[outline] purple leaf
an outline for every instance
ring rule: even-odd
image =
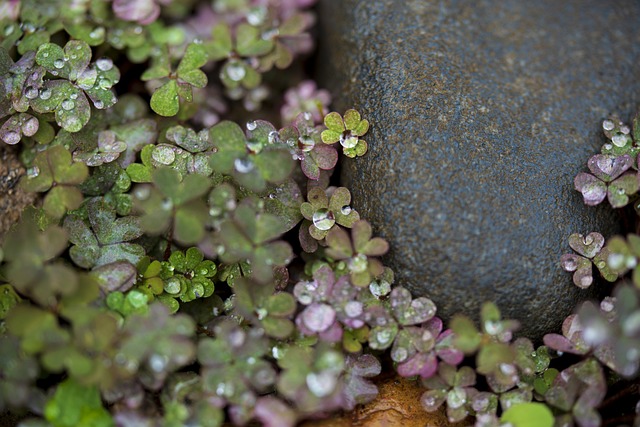
[[[599,232],[591,232],[586,237],[581,234],[576,233],[571,235],[569,238],[569,244],[571,248],[579,254],[587,258],[592,258],[599,253],[604,245],[605,241],[604,237]],[[574,270],[566,270],[570,272]]]
[[[576,176],[574,182],[575,188],[582,193],[585,205],[593,206],[602,202],[605,198],[607,194],[607,187],[605,183],[594,176],[586,173],[581,173]]]
[[[588,169],[598,178],[599,178],[605,182],[609,182],[615,179],[623,173],[633,165],[633,160],[630,156],[626,154],[618,157],[611,155],[598,154],[591,157],[588,161]]]
[[[423,378],[428,378],[434,375],[437,369],[438,363],[435,355],[432,351],[428,353],[418,353],[408,360],[398,365],[397,370],[398,374],[404,377],[409,377],[419,375]]]
[[[293,427],[296,423],[296,414],[291,408],[280,400],[270,396],[262,397],[256,402],[254,409],[254,417],[261,422],[264,427]]]
[[[314,333],[326,331],[334,323],[336,315],[335,310],[330,306],[326,304],[320,304],[314,303],[306,308],[300,315],[302,321],[306,327]]]
[[[100,287],[106,292],[110,292],[119,291],[124,292],[130,289],[136,281],[137,275],[137,270],[132,264],[127,261],[118,261],[101,266],[93,270],[90,274],[98,278]]]

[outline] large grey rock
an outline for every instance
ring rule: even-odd
[[[627,119],[638,106],[640,91],[640,29],[640,2],[633,0],[458,0],[322,0],[321,5],[321,82],[333,91],[338,112],[354,106],[373,124],[366,138],[371,150],[362,158],[343,162],[342,183],[352,190],[355,206],[393,246],[386,260],[393,267],[400,282],[419,295],[427,295],[436,302],[444,319],[456,312],[477,313],[484,300],[495,300],[505,315],[523,321],[522,333],[538,339],[545,333],[556,330],[578,301],[591,297],[596,290],[584,291],[572,286],[570,275],[559,269],[559,257],[569,250],[566,239],[573,232],[599,231],[607,236],[617,232],[617,214],[607,207],[589,208],[582,205],[581,195],[573,189],[573,179],[602,144],[601,120],[615,110]]]

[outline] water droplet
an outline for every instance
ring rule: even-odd
[[[234,167],[237,172],[242,173],[248,173],[252,171],[255,167],[254,163],[249,159],[245,158],[241,158],[243,159],[236,159],[234,162]]]
[[[4,35],[7,36],[11,35],[14,31],[15,30],[15,26],[13,24],[9,24],[4,30]]]
[[[152,157],[154,160],[163,165],[171,165],[175,161],[176,155],[175,151],[171,147],[165,146],[155,146],[157,147],[153,150]]]
[[[137,34],[141,34],[143,30],[144,29],[140,26],[136,26],[134,29],[134,33]]]
[[[71,94],[70,97],[70,98],[74,100],[78,98],[78,93],[75,93],[75,92]]]
[[[156,372],[157,373],[163,372],[168,363],[168,359],[167,356],[155,354],[153,354],[149,359],[149,365],[152,371]]]
[[[27,170],[27,176],[30,178],[34,178],[38,176],[40,172],[39,168],[34,166],[28,169]]]
[[[615,126],[614,122],[610,120],[604,120],[602,125],[604,130],[609,131],[613,130]]]
[[[356,317],[360,316],[363,312],[363,306],[361,302],[357,301],[349,301],[345,306],[344,310],[346,315],[349,317]]]
[[[501,322],[497,321],[493,321],[489,320],[489,321],[484,322],[484,328],[487,333],[491,335],[496,335],[502,332],[502,326]]]
[[[363,254],[359,254],[350,259],[348,263],[348,267],[350,271],[356,273],[360,273],[366,271],[368,267],[368,263],[367,256]]]
[[[253,26],[259,26],[263,23],[266,16],[266,8],[263,7],[259,8],[255,8],[248,12],[246,17],[249,24]]]
[[[352,209],[351,207],[347,205],[348,206],[343,206],[341,209],[341,213],[344,215],[349,215],[351,213]]]
[[[66,62],[62,59],[56,59],[53,64],[55,68],[60,69],[64,67],[65,63]]]
[[[308,121],[311,120],[312,116],[313,115],[309,112],[304,112],[303,114],[303,118]]]
[[[264,40],[271,40],[279,35],[279,30],[278,28],[274,28],[274,29],[269,30],[262,33],[261,38]]]
[[[75,106],[75,104],[73,100],[69,99],[62,101],[61,105],[63,109],[68,111],[73,109]]]
[[[393,349],[391,355],[392,359],[396,362],[402,362],[406,359],[408,355],[408,350],[403,347],[398,347]]]
[[[331,229],[335,223],[335,219],[333,213],[327,209],[320,209],[314,213],[312,218],[314,226],[322,231],[326,231]]]
[[[380,298],[389,294],[391,290],[391,284],[385,280],[378,280],[380,281],[375,281],[371,283],[369,287],[370,291],[376,298]]]
[[[612,312],[615,306],[615,298],[611,297],[607,297],[601,302],[600,307],[601,309],[606,312]]]
[[[625,125],[624,125],[620,128],[620,132],[623,134],[628,135],[630,133],[630,129],[629,126]]]
[[[351,135],[349,131],[349,133],[347,136],[341,136],[340,140],[340,144],[345,148],[355,148],[358,143],[358,137],[356,136]]]
[[[251,121],[246,123],[246,128],[250,131],[252,131],[256,129],[257,127],[257,122],[255,121]]]
[[[27,136],[32,136],[38,131],[39,127],[39,122],[37,118],[33,117],[31,117],[22,124],[21,128],[23,133]]]
[[[613,144],[619,147],[623,147],[627,142],[627,136],[622,134],[616,134],[618,135],[614,135],[611,140],[612,140]]]
[[[226,69],[226,73],[230,80],[237,82],[241,81],[245,77],[246,73],[245,68],[241,64],[237,63],[231,63]]]
[[[170,210],[173,208],[173,204],[172,200],[167,198],[168,199],[164,199],[161,205],[161,208],[164,210]]]
[[[232,397],[235,391],[234,385],[230,383],[225,383],[223,382],[218,384],[216,388],[216,394],[219,396]]]
[[[45,58],[49,57],[49,53],[47,52],[43,52],[42,56]]]
[[[100,39],[105,36],[105,29],[102,27],[98,27],[89,34],[89,37],[95,40]]]
[[[447,395],[447,404],[451,409],[455,409],[459,408],[466,403],[466,393],[463,388],[458,387],[454,387]]]
[[[98,86],[102,89],[110,89],[113,85],[113,84],[109,79],[101,78],[98,82]]]
[[[304,152],[308,152],[312,150],[315,146],[315,142],[310,136],[306,135],[299,137],[299,142],[298,147]]]
[[[610,150],[614,147],[612,146],[614,145],[610,144],[606,143],[608,144],[604,144],[604,146],[603,146],[605,150]]]
[[[179,293],[181,289],[181,285],[179,279],[175,277],[170,277],[170,278],[166,280],[164,287],[165,292],[172,294],[176,294]]]
[[[142,201],[147,199],[150,195],[150,190],[149,186],[138,186],[134,191],[134,195],[137,199]]]
[[[381,345],[386,345],[391,340],[392,336],[392,334],[390,330],[386,329],[381,329],[376,335],[376,341]]]
[[[49,99],[51,97],[52,93],[52,92],[49,88],[45,88],[40,91],[40,96],[39,94],[40,99],[45,100]]]
[[[315,396],[320,397],[324,397],[330,395],[334,390],[337,383],[337,377],[330,372],[326,371],[323,371],[319,373],[309,373],[306,378],[306,383],[309,389]]]
[[[272,144],[276,142],[280,142],[279,139],[279,133],[276,131],[271,131],[268,135],[268,141],[271,145]]]
[[[98,100],[94,102],[94,104],[95,108],[99,109],[103,109],[104,108],[104,104],[103,101],[99,100]]]
[[[113,61],[109,58],[101,58],[96,61],[96,65],[99,70],[104,71],[108,71],[112,69],[113,67]]]
[[[38,89],[32,86],[29,86],[25,91],[25,96],[29,99],[34,99],[38,97],[39,93]]]
[[[19,133],[12,131],[6,131],[8,132],[4,132],[2,139],[3,139],[5,143],[12,145],[16,144],[20,141],[21,137]]]

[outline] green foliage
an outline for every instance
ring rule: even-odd
[[[80,425],[90,425],[98,427],[109,427],[114,425],[113,421],[101,402],[99,390],[94,386],[84,386],[69,379],[63,382],[58,386],[54,395],[47,403],[45,407],[45,418],[55,427],[74,427]]]
[[[502,414],[501,421],[504,422],[509,423],[515,427],[552,427],[554,424],[554,418],[552,413],[546,405],[539,403],[522,403],[511,407]]]
[[[619,286],[600,305],[586,304],[566,320],[561,334],[548,334],[537,349],[527,338],[512,339],[517,323],[502,319],[496,305],[484,305],[479,329],[468,317],[455,316],[446,330],[429,297],[413,297],[406,288],[394,285],[394,273],[379,260],[390,247],[352,207],[351,193],[331,176],[338,161],[337,141],[346,157],[364,156],[369,122],[355,110],[328,114],[329,95],[304,77],[300,62],[284,73],[267,71],[286,68],[312,45],[307,31],[313,20],[309,0],[253,2],[239,1],[99,0],[20,0],[0,5],[0,141],[15,146],[27,171],[19,186],[41,196],[6,236],[0,254],[0,410],[34,415],[21,425],[244,425],[259,424],[292,427],[298,422],[369,402],[378,390],[368,379],[381,373],[380,358],[390,358],[399,376],[418,378],[427,389],[420,402],[430,412],[445,404],[450,421],[473,416],[478,426],[551,424],[598,425],[608,380],[637,378],[640,245],[635,234],[606,241],[597,233],[569,237],[574,254],[566,254],[560,262],[581,288],[593,285],[593,265],[609,282],[629,275],[635,286]],[[602,123],[607,142],[573,183],[590,206],[608,199],[612,206],[638,205],[637,155],[640,117],[629,127],[615,116]],[[255,117],[282,117],[286,128]]]
[[[21,179],[20,185],[27,191],[47,192],[43,205],[45,211],[55,219],[61,218],[68,211],[79,207],[83,199],[81,191],[76,187],[88,177],[88,169],[84,164],[73,161],[69,152],[63,146],[55,146],[38,154],[29,173]]]

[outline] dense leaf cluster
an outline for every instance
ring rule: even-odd
[[[560,424],[599,425],[598,410],[614,375],[637,379],[640,356],[640,239],[636,234],[606,240],[598,233],[571,236],[570,245],[577,253],[563,256],[562,265],[583,289],[594,282],[592,264],[609,282],[630,274],[633,284],[621,285],[598,306],[588,303],[566,321],[561,334],[549,334],[537,349],[527,338],[514,338],[517,322],[501,319],[499,309],[489,302],[482,308],[480,329],[464,316],[453,317],[447,329],[429,297],[414,298],[379,260],[390,248],[352,206],[352,194],[331,176],[341,155],[352,158],[366,154],[369,123],[358,111],[328,112],[329,95],[304,76],[299,58],[311,50],[312,0],[227,1],[118,0],[54,1],[11,0],[0,6],[0,140],[19,152],[27,171],[20,181],[21,189],[41,194],[36,205],[25,210],[19,223],[5,236],[0,253],[0,414],[9,411],[25,417],[20,426],[223,425],[253,422],[284,427],[371,401],[378,392],[371,380],[388,364],[427,387],[420,403],[430,412],[444,405],[451,422],[473,417],[477,426]],[[589,205],[608,199],[614,208],[637,202],[638,119],[632,129],[613,117],[602,125],[609,141],[588,164],[591,174],[580,174],[574,183]],[[268,108],[260,112],[268,121],[253,116],[263,102]]]

